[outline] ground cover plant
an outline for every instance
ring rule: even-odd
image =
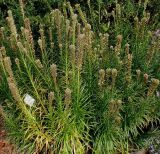
[[[97,19],[89,20],[91,24],[88,23],[88,18],[81,8],[79,3],[72,7],[70,3],[64,3],[61,10],[57,9],[51,11],[51,13],[46,15],[43,21],[39,26],[36,39],[33,38],[31,21],[26,16],[22,6],[21,7],[22,19],[23,23],[21,28],[16,28],[13,11],[9,10],[7,19],[8,25],[1,27],[0,34],[0,71],[1,78],[0,82],[1,114],[5,121],[6,127],[12,142],[16,143],[20,152],[37,153],[72,153],[81,154],[89,152],[98,154],[105,153],[128,153],[142,147],[148,146],[150,140],[159,134],[158,126],[160,114],[159,84],[160,74],[160,55],[159,50],[160,42],[157,33],[150,31],[148,24],[152,19],[146,9],[146,2],[140,4],[140,13],[131,12],[133,20],[131,23],[129,16],[124,12],[123,7],[119,4],[115,2],[115,9],[110,12],[106,26],[101,28],[103,33],[95,27],[94,29],[94,23]]]

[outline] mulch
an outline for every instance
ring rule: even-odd
[[[16,154],[15,150],[13,145],[9,143],[9,141],[7,139],[7,134],[3,126],[3,120],[1,116],[0,118],[0,154]]]

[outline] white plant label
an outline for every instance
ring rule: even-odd
[[[156,95],[159,99],[160,97],[160,91],[156,91]]]
[[[24,98],[24,102],[31,107],[32,107],[35,102],[35,99],[31,96],[29,94],[25,94]]]

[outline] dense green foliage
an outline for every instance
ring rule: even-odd
[[[97,154],[128,153],[135,149],[147,147],[155,136],[159,135],[159,131],[158,126],[160,115],[159,81],[160,77],[160,39],[155,32],[158,27],[158,17],[154,16],[152,17],[148,11],[154,3],[145,1],[140,3],[131,1],[122,2],[106,1],[87,2],[79,1],[83,6],[72,3],[55,3],[52,6],[53,1],[40,1],[32,0],[25,4],[16,2],[14,6],[11,5],[13,1],[8,1],[5,5],[14,11],[2,12],[0,35],[0,97],[2,101],[0,111],[5,120],[7,130],[12,141],[17,144],[18,149],[22,152],[37,153],[43,152],[46,153],[83,154],[87,152],[91,152]],[[35,99],[34,104],[27,105],[25,98],[28,94]],[[8,26],[4,19],[7,16]],[[51,10],[59,6],[60,9]],[[158,13],[158,8],[154,13]]]

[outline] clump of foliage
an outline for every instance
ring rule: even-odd
[[[123,16],[120,4],[116,3],[115,10],[112,11],[113,23],[114,30],[109,33],[100,33],[93,30],[79,4],[73,7],[68,3],[64,3],[62,11],[55,8],[46,18],[45,24],[39,24],[38,40],[34,40],[30,23],[30,19],[26,17],[22,5],[21,9],[23,20],[23,27],[17,30],[11,9],[9,10],[7,20],[9,26],[1,27],[0,36],[1,41],[0,56],[0,66],[1,76],[0,89],[1,91],[0,96],[3,101],[2,106],[1,113],[5,120],[9,134],[12,139],[23,152],[36,153],[44,152],[47,153],[78,153],[82,154],[91,151],[94,153],[128,153],[134,148],[139,148],[144,144],[146,137],[143,141],[143,130],[151,126],[155,123],[159,121],[160,113],[160,99],[155,95],[159,88],[160,68],[159,38],[155,37],[151,31],[149,31],[147,24],[150,20],[150,16],[143,7],[143,17],[135,16],[132,25],[127,21],[121,20]],[[26,104],[25,100],[28,95],[36,101],[32,104]],[[155,129],[149,129],[150,133],[154,132],[160,133]],[[140,143],[138,139],[142,139]]]

